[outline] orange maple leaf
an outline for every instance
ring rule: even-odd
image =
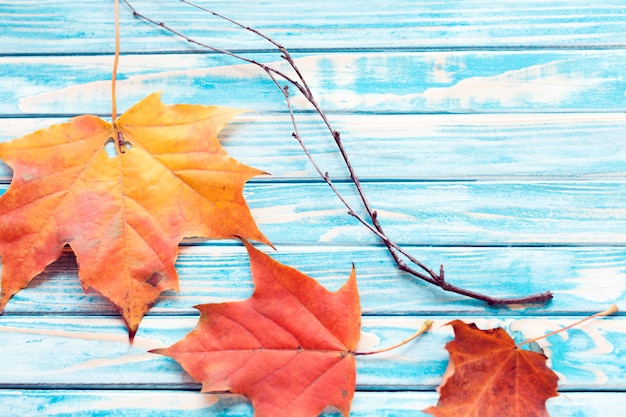
[[[69,244],[78,259],[80,280],[85,291],[94,290],[110,300],[121,312],[132,339],[142,318],[161,293],[166,290],[178,290],[178,279],[174,265],[180,241],[185,237],[230,238],[236,235],[269,243],[257,227],[242,195],[245,181],[263,172],[234,161],[221,147],[216,135],[239,110],[213,106],[187,105],[166,106],[160,100],[160,93],[155,93],[142,100],[122,115],[114,125],[92,115],[79,116],[64,124],[55,125],[0,145],[0,158],[13,168],[13,180],[7,192],[0,197],[0,254],[2,258],[2,290],[0,298],[0,313],[9,299],[60,256],[65,245]],[[119,139],[125,140],[118,155],[110,157],[105,150],[106,142]]]
[[[536,352],[520,349],[503,328],[484,330],[478,329],[475,324],[467,324],[459,320],[455,320],[451,323],[455,333],[455,339],[445,345],[450,354],[450,364],[444,380],[438,389],[440,393],[440,398],[436,407],[430,407],[423,411],[438,417],[547,417],[548,413],[545,404],[548,398],[557,396],[557,375],[546,366],[546,356]]]
[[[249,396],[257,417],[316,417],[329,405],[337,408],[344,416],[348,417],[355,388],[356,370],[353,351],[360,337],[361,312],[354,268],[347,282],[335,293],[329,292],[313,279],[290,267],[280,264],[245,242],[249,255],[255,290],[251,298],[243,301],[196,306],[201,314],[197,327],[183,339],[170,347],[152,351],[173,358],[194,378],[202,382],[204,391],[228,391]]]

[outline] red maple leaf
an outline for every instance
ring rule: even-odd
[[[423,411],[438,417],[545,417],[549,415],[544,404],[548,398],[557,396],[557,375],[546,366],[546,356],[536,352],[520,349],[503,328],[484,330],[478,329],[475,324],[467,324],[459,320],[454,320],[451,324],[454,329],[456,339],[446,344],[446,348],[450,354],[450,364],[443,381],[439,388],[440,398],[436,407],[430,407]]]
[[[152,351],[174,358],[190,375],[203,383],[202,392],[227,391],[246,395],[252,401],[256,417],[299,416],[317,416],[328,406],[335,406],[344,416],[348,416],[355,388],[356,369],[353,351],[360,337],[361,312],[354,268],[347,282],[336,292],[330,292],[310,277],[290,267],[280,264],[244,241],[249,254],[255,290],[251,298],[243,301],[201,305],[196,307],[201,313],[198,325],[185,338],[168,348]]]

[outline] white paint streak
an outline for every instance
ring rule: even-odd
[[[90,360],[74,365],[48,371],[29,371],[32,376],[38,375],[42,376],[66,374],[88,370],[92,370],[95,368],[103,368],[121,365],[127,365],[133,363],[142,362],[156,359],[158,357],[154,354],[147,353],[143,354],[138,354],[134,355],[128,354],[115,358],[99,358]]]
[[[6,326],[0,326],[0,333],[16,333],[38,335],[43,335],[51,337],[58,337],[66,339],[79,339],[89,341],[94,341],[118,343],[129,345],[128,334],[119,334],[88,332],[75,332],[63,330],[36,329],[26,328],[21,328]],[[163,347],[162,343],[144,337],[136,336],[133,341],[132,347],[144,350],[154,349]],[[96,320],[90,322],[97,326]]]
[[[439,83],[445,84],[449,84],[452,80],[453,72],[448,71],[448,58],[449,58],[448,54],[441,53],[443,54],[436,54],[434,58],[434,63],[431,75],[434,80]]]
[[[330,210],[307,210],[299,212],[297,211],[298,207],[297,205],[286,205],[282,206],[277,206],[266,208],[257,208],[251,210],[258,224],[279,224],[297,222],[304,219],[319,218],[338,216],[342,216],[345,214],[345,210],[338,209]]]
[[[590,326],[585,326],[584,329],[585,333],[593,340],[595,347],[586,351],[587,354],[608,354],[612,353],[615,349],[612,343],[611,343],[604,337],[603,332],[598,329],[595,325]]]
[[[258,78],[266,79],[267,76],[263,70],[252,64],[243,64],[222,66],[206,68],[204,63],[197,59],[189,62],[186,66],[178,64],[175,66],[182,68],[170,71],[154,72],[147,74],[129,75],[127,79],[118,79],[117,84],[118,102],[125,98],[145,97],[146,92],[161,91],[167,84],[169,79],[179,79],[198,80],[210,77],[222,77],[232,79],[248,80]],[[49,112],[51,105],[66,103],[93,103],[93,97],[104,96],[110,96],[111,85],[110,80],[103,80],[80,84],[76,84],[54,91],[38,94],[33,93],[19,100],[19,109],[25,113]],[[303,72],[316,73],[311,69],[319,66],[319,57],[308,57],[297,60],[298,65]],[[274,68],[278,69],[291,76],[293,75],[284,61],[267,63]],[[145,72],[145,64],[138,64]],[[190,67],[201,67],[197,69],[182,69]],[[171,67],[172,62],[168,61],[167,66]],[[121,68],[119,73],[124,72],[125,68]],[[158,71],[158,67],[153,70]]]
[[[508,71],[492,76],[479,76],[463,79],[451,86],[427,88],[423,91],[410,91],[400,94],[390,92],[378,93],[358,93],[355,86],[358,77],[363,77],[384,80],[389,76],[387,65],[367,66],[375,73],[364,76],[359,67],[362,55],[346,54],[331,57],[321,55],[299,58],[295,60],[301,72],[306,75],[309,86],[320,94],[320,99],[324,106],[350,109],[386,107],[409,108],[425,105],[432,108],[447,107],[473,108],[484,105],[508,107],[535,105],[558,105],[566,101],[572,94],[589,91],[606,80],[602,78],[585,77],[575,73],[566,73],[568,60],[559,60]],[[191,83],[195,80],[218,77],[243,80],[268,79],[264,71],[252,64],[239,64],[205,68],[206,63],[198,59],[187,62],[187,66],[174,63],[176,70],[146,73],[146,63],[130,62],[139,66],[139,70],[128,70],[127,79],[118,81],[118,101],[144,97],[147,91],[163,90],[172,79],[177,85],[186,78]],[[39,94],[35,91],[26,91],[26,85],[20,94],[25,97],[19,101],[19,109],[26,113],[48,112],[51,105],[92,103],[94,96],[110,96],[110,80],[103,80],[82,84],[77,84],[54,91]],[[447,55],[441,54],[432,57],[432,70],[427,74],[435,84],[449,83],[453,73],[448,70]],[[304,98],[293,89],[292,105],[299,108],[311,108]],[[283,60],[265,63],[293,77],[293,72]],[[173,63],[168,62],[167,66],[171,68]],[[195,66],[199,69],[184,69]],[[455,63],[451,67],[460,65]]]
[[[63,401],[52,403],[46,408],[46,412],[50,414],[66,414],[71,415],[81,411],[134,409],[155,410],[195,410],[207,408],[215,404],[219,401],[219,397],[215,395],[199,393],[164,393],[139,395],[123,393],[113,393],[106,396],[102,395],[99,400],[94,400],[85,402]]]
[[[371,238],[373,236],[359,223],[349,225],[334,227],[320,237],[320,242],[331,242],[337,240],[344,240],[348,237],[362,236],[367,237],[369,234]],[[408,222],[406,223],[418,222],[418,219],[414,216],[405,213],[389,211],[390,210],[378,210],[377,208],[378,218],[387,223],[395,221],[400,222]],[[346,212],[345,210],[339,210],[333,214],[338,215],[345,216]]]
[[[369,235],[365,233],[368,230],[359,224],[357,225],[343,226],[335,227],[329,230],[325,233],[320,236],[319,241],[322,242],[332,242],[338,240],[351,240],[357,238],[366,237]]]
[[[380,343],[381,339],[376,334],[368,332],[362,331],[361,334],[360,339],[355,351],[360,352],[364,352],[371,351],[378,347],[380,347]]]
[[[571,294],[584,299],[598,303],[613,303],[622,298],[626,292],[626,274],[623,268],[612,267],[602,268],[593,268],[579,269],[577,277],[568,278],[563,280],[576,285],[576,289],[557,291],[561,293]]]
[[[493,76],[468,78],[460,81],[451,87],[429,88],[423,94],[429,106],[439,107],[444,103],[451,103],[462,108],[470,108],[484,104],[489,104],[501,107],[514,107],[530,103],[542,105],[557,105],[567,100],[570,95],[592,89],[604,80],[600,79],[577,77],[573,74],[562,74],[560,68],[564,61],[554,61],[546,64],[534,65],[523,69],[507,71],[501,74]]]

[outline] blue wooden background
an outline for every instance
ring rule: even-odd
[[[260,70],[224,56],[207,52],[139,20],[121,5],[122,44],[117,107],[122,111],[151,92],[162,90],[165,103],[189,102],[249,108],[252,112],[239,117],[220,134],[225,147],[236,159],[273,174],[249,182],[244,193],[262,230],[279,250],[271,256],[314,277],[331,289],[339,288],[355,263],[364,311],[362,349],[393,344],[412,333],[427,318],[436,322],[431,332],[413,344],[385,354],[359,358],[353,416],[415,416],[438,400],[435,390],[448,363],[444,344],[451,339],[450,319],[459,318],[486,327],[503,326],[519,340],[544,334],[614,304],[626,305],[626,1],[453,1],[221,0],[202,3],[267,34],[288,47],[338,130],[388,234],[429,265],[445,264],[447,279],[461,286],[503,297],[552,290],[555,300],[544,306],[495,308],[433,288],[396,271],[391,260],[375,238],[355,222],[316,175],[294,140],[283,96]],[[178,263],[181,293],[165,293],[142,323],[133,345],[129,345],[123,322],[100,296],[82,293],[72,254],[68,252],[12,299],[0,321],[0,416],[106,416],[253,416],[251,407],[242,396],[199,394],[199,387],[170,359],[146,353],[150,349],[171,345],[196,325],[195,304],[247,298],[253,290],[244,249],[234,241],[205,242],[190,240],[182,243]],[[81,113],[110,114],[110,78],[114,37],[112,0],[71,1],[15,0],[0,2],[0,139],[5,141]],[[547,401],[551,416],[623,416],[626,397],[626,319],[622,313],[583,325],[540,342],[559,378],[560,396]],[[135,0],[136,9],[217,47],[234,49],[260,61],[282,66],[279,56],[258,38],[173,0]],[[299,96],[294,98],[301,132],[323,169],[339,182],[348,178],[328,133]],[[0,187],[5,190],[11,179],[10,169],[0,167]],[[352,199],[355,194],[347,182],[339,186]]]

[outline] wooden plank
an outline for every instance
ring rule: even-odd
[[[44,414],[50,417],[73,416],[90,416],[96,410],[102,415],[122,415],[132,417],[157,415],[167,417],[253,417],[253,409],[243,396],[224,394],[203,394],[198,392],[176,391],[138,391],[111,390],[107,391],[79,390],[1,390],[0,395],[0,413],[7,417],[21,417],[29,415]],[[365,392],[357,391],[352,404],[351,417],[425,417],[429,415],[421,412],[426,407],[436,404],[438,396],[433,392]],[[549,399],[547,403],[548,410],[553,416],[566,417],[621,417],[620,411],[624,400],[624,393],[588,393],[574,392]],[[339,416],[329,410],[322,417]]]
[[[626,242],[626,182],[619,181],[515,182],[496,181],[492,182],[380,182],[364,183],[363,187],[389,236],[401,245],[512,246],[578,245],[611,246],[623,246]],[[275,244],[305,244],[318,243],[347,245],[378,244],[378,238],[350,216],[325,183],[256,183],[245,186],[244,195],[261,230]],[[354,188],[348,184],[338,184],[337,188],[358,208]],[[7,186],[1,185],[0,192],[4,192]]]
[[[572,47],[580,46],[621,47],[626,43],[626,37],[623,28],[626,23],[626,14],[621,0],[607,0],[599,4],[581,0],[563,2],[534,0],[521,3],[507,2],[484,2],[479,0],[445,1],[428,0],[417,3],[410,0],[397,0],[378,7],[366,7],[358,0],[349,0],[338,3],[332,0],[294,2],[288,7],[278,0],[261,2],[249,1],[212,1],[208,6],[241,22],[255,27],[291,48],[339,49],[352,48],[523,48],[563,46]],[[1,6],[4,29],[0,37],[4,53],[24,54],[57,53],[99,53],[113,51],[113,4],[94,0],[84,0],[79,7],[72,3],[42,0],[35,2],[10,2]],[[133,4],[142,12],[184,31],[193,37],[230,49],[266,49],[267,44],[225,22],[210,18],[177,1],[161,2],[134,0]],[[134,19],[128,9],[122,5],[120,10],[123,44],[127,51],[194,51],[194,47],[183,41],[166,36],[157,28]]]
[[[571,114],[391,115],[334,114],[330,116],[334,125],[342,134],[342,140],[362,180],[396,180],[555,179],[598,179],[602,177],[623,178],[626,174],[626,161],[622,155],[624,124],[624,114],[587,113]],[[239,116],[225,128],[220,137],[224,147],[234,158],[272,174],[267,180],[276,181],[295,179],[318,180],[318,176],[297,143],[290,135],[293,129],[287,115],[251,114]],[[317,117],[303,114],[299,119],[299,129],[321,167],[335,179],[346,180],[347,174],[328,132]],[[53,124],[65,122],[67,118],[15,118],[0,120],[0,141],[7,141]],[[0,181],[10,181],[10,169],[0,162]]]
[[[228,151],[243,162],[271,172],[274,177],[253,179],[244,192],[262,229],[277,246],[278,252],[263,248],[275,258],[309,274],[334,291],[345,281],[351,264],[356,264],[364,316],[361,350],[390,345],[410,335],[427,317],[436,320],[433,331],[401,350],[358,359],[358,387],[351,416],[415,416],[438,399],[435,391],[448,361],[443,345],[453,336],[447,323],[455,317],[478,322],[481,327],[504,326],[520,341],[564,326],[581,317],[626,301],[626,162],[623,157],[625,32],[626,10],[622,0],[590,4],[588,0],[511,2],[399,0],[382,5],[354,0],[295,1],[288,8],[280,1],[211,1],[211,7],[273,36],[291,50],[343,140],[388,233],[428,265],[445,264],[447,278],[463,287],[504,297],[553,290],[556,299],[545,306],[495,308],[444,292],[399,273],[378,241],[351,218],[315,174],[293,139],[282,95],[260,70],[222,55],[212,54],[136,19],[122,6],[122,48],[118,108],[122,111],[150,92],[163,89],[166,103],[185,102],[246,107],[254,112],[239,117],[221,135]],[[253,416],[252,408],[242,396],[198,394],[199,387],[172,360],[146,353],[148,349],[170,345],[196,325],[194,304],[244,299],[252,293],[248,261],[242,246],[234,241],[206,242],[197,239],[182,242],[178,264],[182,294],[164,293],[140,328],[134,345],[129,345],[123,321],[99,295],[81,293],[75,260],[69,250],[12,300],[0,320],[0,415],[180,415]],[[43,0],[0,3],[4,29],[0,35],[0,142],[79,113],[109,114],[113,40],[112,3],[93,0],[74,3]],[[621,416],[626,394],[626,321],[622,312],[540,341],[559,377],[563,396],[547,401],[552,416]],[[135,1],[137,8],[212,45],[239,50],[260,61],[285,66],[263,41],[226,23],[209,18],[178,2]],[[300,128],[315,155],[351,200],[355,196],[327,132],[297,94],[292,101],[302,119]],[[0,194],[7,188],[11,170],[0,165]]]
[[[625,224],[626,182],[534,182],[522,183],[500,182],[483,182],[365,183],[364,188],[388,235],[401,245],[514,246],[576,245],[617,246],[626,244]],[[244,195],[261,230],[274,244],[296,244],[317,243],[351,245],[378,244],[378,238],[347,214],[346,210],[326,185],[318,183],[294,184],[256,184],[247,185]],[[358,208],[353,188],[346,184],[338,184],[337,188]]]
[[[34,321],[30,316],[2,317],[0,324],[0,352],[3,358],[11,358],[0,363],[0,385],[4,388],[43,389],[64,388],[103,389],[111,388],[128,389],[199,389],[199,384],[189,378],[172,359],[147,353],[149,349],[167,346],[185,336],[196,324],[198,318],[191,316],[147,317],[143,320],[133,344],[129,346],[125,327],[120,319],[74,316],[43,316]],[[563,391],[616,390],[626,383],[626,353],[621,347],[626,339],[626,319],[622,316],[596,320],[538,342],[550,359],[550,366],[560,377],[559,389]],[[433,317],[433,329],[414,343],[383,354],[357,357],[357,387],[362,390],[433,390],[441,381],[448,359],[444,346],[452,337],[452,329],[446,325],[454,316]],[[410,336],[425,320],[419,317],[364,316],[361,341],[356,351],[390,346]],[[465,316],[464,321],[475,322],[480,328],[504,327],[519,341],[544,334],[573,322],[571,317],[521,316],[516,317],[480,318]]]
[[[388,234],[401,244],[454,245],[605,245],[620,245],[626,242],[625,229],[626,183],[620,182],[485,182],[365,183],[363,187]],[[325,184],[255,184],[247,188],[247,198],[257,221],[270,240],[279,243],[377,243],[377,238],[354,220],[347,218],[345,209],[341,206]],[[338,188],[354,203],[353,188],[339,183]],[[291,196],[286,202],[284,196]]]
[[[382,53],[356,52],[295,54],[296,61],[325,111],[392,113],[561,112],[609,111],[622,113],[626,102],[622,77],[626,50],[483,51],[393,52]],[[152,54],[148,55],[124,55],[120,62],[118,90],[118,108],[121,112],[149,93],[163,89],[166,102],[190,102],[247,108],[262,113],[287,111],[282,94],[262,70],[227,57],[213,54]],[[107,115],[111,112],[110,85],[112,56],[20,56],[0,58],[0,81],[4,87],[0,95],[0,112],[9,115],[37,114],[42,115],[93,113]],[[275,61],[278,68],[288,70],[277,54],[252,54],[252,58],[269,63]],[[293,103],[296,109],[311,110],[294,90]]]
[[[626,305],[626,249],[606,247],[530,248],[471,248],[434,248],[414,247],[410,249],[413,254],[435,269],[443,262],[449,282],[465,288],[497,296],[518,296],[551,290],[555,297],[548,305],[540,306],[490,308],[482,303],[443,291],[398,272],[385,250],[379,247],[357,247],[302,245],[287,246],[278,245],[276,253],[265,249],[277,261],[292,266],[313,277],[332,292],[341,287],[347,278],[352,262],[356,267],[363,314],[387,315],[430,315],[435,314],[496,316],[504,314],[553,315],[589,315],[607,308],[610,304]],[[248,259],[242,246],[208,245],[182,247],[176,266],[179,273],[180,293],[176,294],[169,292],[162,294],[149,314],[157,316],[195,314],[194,305],[239,300],[249,297],[253,290]],[[77,267],[73,255],[67,252],[10,301],[0,322],[13,315],[112,315],[118,314],[106,300],[96,294],[84,294],[77,276]]]

